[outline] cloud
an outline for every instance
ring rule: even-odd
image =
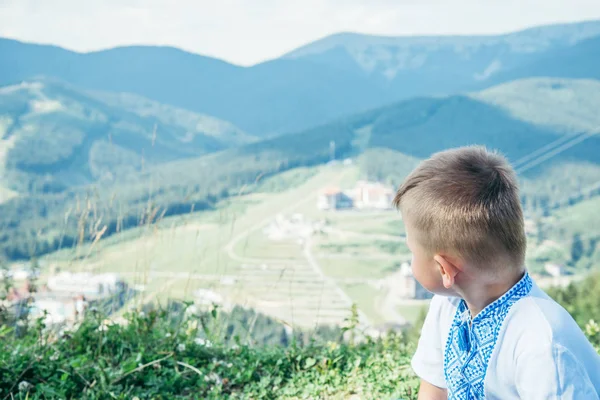
[[[86,0],[0,0],[0,35],[28,41],[57,44],[74,50],[87,51],[129,44],[155,44],[168,45],[246,65],[275,57],[318,38],[341,31],[349,31],[387,35],[500,33],[546,23],[574,21],[600,17],[600,2],[596,0],[302,0]]]

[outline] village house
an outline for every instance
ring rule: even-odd
[[[89,297],[107,297],[111,295],[120,293],[124,291],[126,284],[117,274],[109,273],[101,274],[81,273],[61,272],[48,279],[47,285],[49,290],[53,292],[60,292],[80,294]]]
[[[565,270],[564,266],[558,264],[550,263],[546,263],[544,267],[545,272],[552,277],[557,278],[561,277],[561,276],[565,275]]]
[[[384,210],[392,208],[392,203],[395,193],[392,188],[379,182],[375,182],[359,181],[353,190],[354,207],[358,209],[375,209]]]
[[[323,210],[330,210],[349,209],[353,207],[353,202],[352,198],[345,193],[338,187],[330,187],[322,190],[318,198],[317,205],[318,209]]]
[[[403,263],[400,268],[391,278],[390,286],[398,297],[404,299],[409,299],[422,300],[431,298],[432,296],[414,277],[411,267],[409,263]]]
[[[45,322],[49,325],[75,322],[82,319],[88,306],[95,304],[99,301],[111,300],[103,306],[110,306],[113,311],[121,307],[124,303],[128,289],[127,284],[116,274],[101,274],[60,272],[48,278],[47,284],[34,293],[30,316],[33,318],[45,315]]]
[[[330,187],[323,189],[318,198],[317,207],[321,210],[336,210],[345,209],[368,210],[387,210],[392,209],[392,204],[395,193],[393,188],[382,183],[378,182],[359,181],[354,188],[344,191],[337,187]]]

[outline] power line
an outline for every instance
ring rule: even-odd
[[[570,135],[564,135],[550,143],[527,155],[514,162],[512,166],[516,167],[521,164],[525,163],[531,159],[536,157],[541,154],[549,150],[565,141],[573,138],[583,134],[577,134],[573,135],[569,134]]]
[[[595,131],[579,136],[578,136],[559,147],[552,150],[543,154],[522,166],[516,169],[517,174],[520,174],[561,153],[578,144],[591,137],[596,135]]]

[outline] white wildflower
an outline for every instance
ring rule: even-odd
[[[600,334],[600,326],[597,322],[593,320],[589,320],[589,321],[586,325],[585,329],[585,333],[590,337]]]
[[[217,384],[218,385],[222,384],[222,380],[216,373],[212,372],[210,374],[204,377],[204,380],[207,382],[213,382]]]
[[[168,333],[164,336],[167,338],[171,337],[172,336],[171,333]]]
[[[193,341],[198,345],[207,347],[211,347],[212,345],[212,343],[208,340],[201,338],[197,338]]]
[[[28,391],[33,388],[33,385],[30,383],[26,381],[21,381],[18,385],[18,390],[23,392]]]
[[[179,345],[178,343],[177,349],[180,353],[181,352],[185,351],[186,347],[186,345],[182,343],[180,343]]]

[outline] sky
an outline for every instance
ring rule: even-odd
[[[600,0],[0,0],[0,36],[31,42],[52,44],[78,51],[90,51],[131,44],[164,45],[174,46],[192,52],[219,58],[240,65],[250,65],[279,56],[312,41],[337,32],[354,32],[384,35],[485,34],[504,33],[544,24],[600,19]]]

